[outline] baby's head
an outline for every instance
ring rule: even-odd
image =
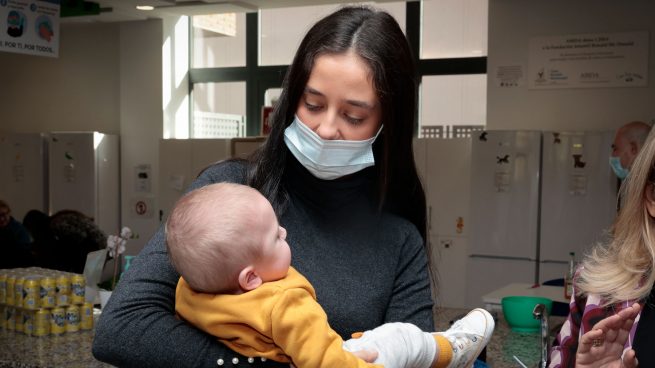
[[[182,197],[175,205],[167,221],[165,230],[168,251],[172,264],[193,290],[200,292],[236,294],[251,290],[266,282],[283,278],[287,273],[290,262],[290,250],[286,240],[286,230],[279,226],[276,216],[268,200],[253,188],[243,185],[228,183],[220,183],[206,186],[193,191]]]

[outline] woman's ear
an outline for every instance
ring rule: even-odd
[[[238,279],[240,288],[244,291],[250,291],[258,287],[262,284],[263,280],[257,273],[252,265],[249,265],[242,270],[239,274]]]
[[[655,189],[655,185],[651,183],[650,183],[646,186],[645,193],[645,199],[646,203],[645,203],[647,210],[650,215],[650,216],[655,218],[655,196],[653,192]]]

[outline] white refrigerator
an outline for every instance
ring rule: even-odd
[[[27,212],[33,209],[47,213],[47,188],[46,175],[47,165],[45,143],[45,136],[40,133],[5,133],[0,135],[0,199],[5,200],[11,208],[13,217],[21,222]]]
[[[586,249],[601,239],[614,218],[616,209],[616,180],[607,163],[611,149],[612,133],[582,132],[486,131],[473,138],[471,174],[471,228],[467,277],[467,306],[481,305],[483,295],[514,282],[537,283],[564,277],[570,252],[575,252],[578,261]]]
[[[539,167],[541,147],[541,133],[537,131],[486,131],[473,135],[471,145],[471,188],[470,205],[471,231],[469,236],[466,301],[467,306],[480,306],[482,295],[513,282],[533,282],[535,278],[535,265],[537,254],[539,199]]]
[[[441,307],[460,307],[465,305],[465,296],[463,292],[467,287],[465,270],[467,265],[467,247],[469,234],[469,207],[471,155],[471,138],[422,138],[414,140],[414,155],[418,171],[426,194],[428,223],[427,240],[430,249],[432,272],[438,279],[438,287],[433,290],[436,304]]]
[[[92,217],[101,230],[107,234],[117,234],[120,230],[120,203],[119,140],[118,136],[96,132],[51,132],[49,138],[48,150],[49,166],[49,208],[50,214],[66,209],[73,209]]]
[[[576,260],[580,260],[585,252],[596,243],[603,240],[616,215],[618,181],[608,164],[614,132],[543,132],[541,208],[540,216],[539,269],[539,282],[563,278],[568,268],[569,253],[574,251]]]

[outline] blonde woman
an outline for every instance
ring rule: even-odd
[[[633,164],[630,174],[621,189],[624,205],[615,222],[610,243],[596,246],[585,259],[577,275],[570,305],[570,313],[560,332],[550,353],[549,367],[651,367],[655,367],[655,296],[653,267],[655,263],[655,135],[651,134]]]

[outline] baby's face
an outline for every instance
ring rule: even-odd
[[[262,251],[263,255],[256,265],[257,271],[264,282],[273,281],[286,277],[290,264],[291,255],[289,246],[286,240],[286,230],[280,226],[273,210],[269,203],[265,200],[264,212],[261,217],[262,241],[263,247]]]

